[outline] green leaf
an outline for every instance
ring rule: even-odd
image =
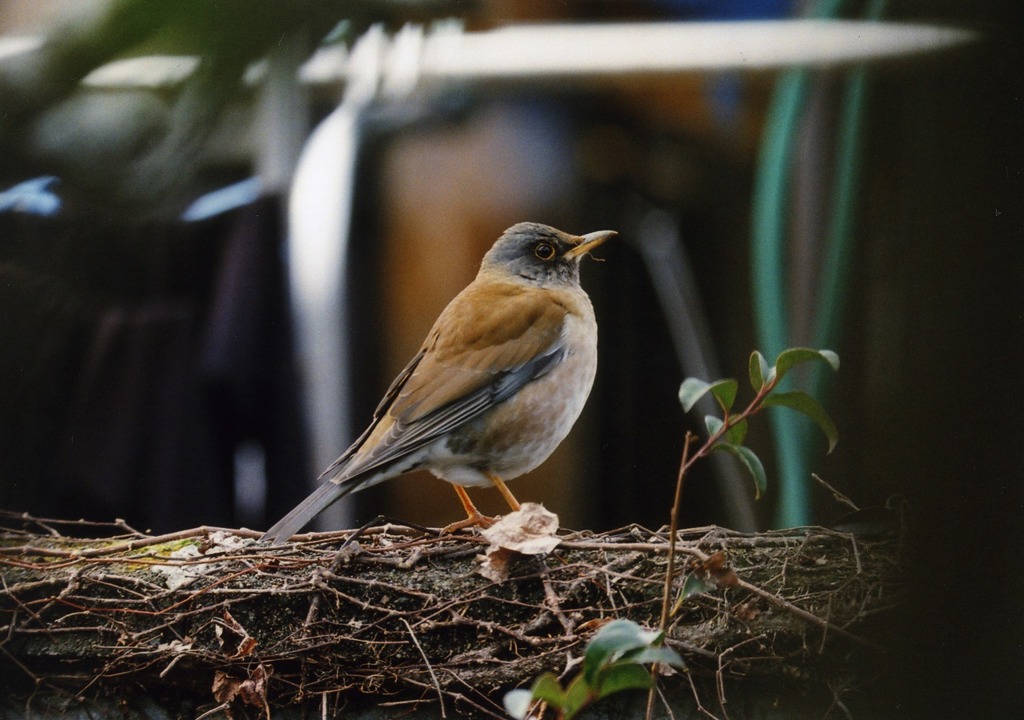
[[[755,350],[751,355],[749,361],[749,374],[752,387],[756,391],[760,391],[764,386],[766,377],[769,373],[769,367],[765,358],[760,352]]]
[[[730,427],[727,431],[725,436],[725,440],[735,445],[742,445],[747,433],[747,420],[741,420]]]
[[[561,708],[564,720],[571,720],[581,710],[598,697],[596,689],[591,684],[587,682],[583,675],[578,675],[570,684],[565,694],[565,698]]]
[[[694,574],[690,574],[686,578],[673,606],[670,612],[670,616],[674,617],[678,612],[687,598],[703,594],[707,592],[715,586],[698,577]]]
[[[591,685],[596,684],[596,678],[603,668],[631,650],[649,645],[660,637],[660,633],[645,630],[635,622],[623,619],[616,619],[602,627],[589,642],[584,656],[583,675]]]
[[[810,395],[802,391],[791,391],[787,392],[776,392],[765,398],[762,405],[767,407],[772,406],[787,407],[802,413],[816,422],[828,440],[828,453],[833,450],[838,440],[838,433],[837,428],[824,408]]]
[[[687,378],[680,387],[679,398],[685,412],[689,412],[698,401],[710,391],[720,406],[727,412],[730,410],[735,399],[739,384],[734,379],[723,379],[710,383],[694,378]]]
[[[550,672],[546,672],[538,677],[535,681],[531,689],[531,697],[534,699],[547,701],[551,705],[561,708],[565,703],[566,693],[563,689],[556,675]]]
[[[607,668],[601,675],[597,690],[598,698],[605,697],[616,692],[632,689],[648,689],[651,684],[651,675],[649,670],[637,662],[622,663]],[[649,650],[653,648],[645,648]]]
[[[680,655],[669,647],[663,646],[648,647],[628,656],[628,660],[633,663],[638,664],[663,663],[680,669],[684,668],[684,662]]]
[[[755,499],[759,499],[766,490],[767,482],[763,465],[755,453],[746,447],[726,442],[719,442],[712,449],[716,451],[721,450],[736,456],[752,476],[754,480],[756,494]]]
[[[829,364],[833,371],[838,371],[840,367],[840,358],[836,352],[826,349],[818,350],[819,355]]]
[[[527,715],[535,697],[531,691],[524,689],[517,689],[506,693],[503,698],[503,704],[506,712],[516,720],[523,720]]]
[[[705,593],[714,586],[699,577],[695,574],[691,574],[686,577],[681,592],[681,598],[684,598]]]
[[[702,380],[695,378],[687,378],[683,382],[680,388],[679,395],[679,399],[683,407],[684,412],[689,412],[696,403],[710,388],[710,384]]]
[[[694,574],[690,574],[686,578],[674,604],[670,612],[670,616],[674,617],[678,612],[687,598],[705,593],[714,587],[714,586],[698,577]]]
[[[724,379],[712,383],[710,390],[722,408],[724,412],[728,413],[731,409],[736,397],[738,389],[738,382],[733,379]]]
[[[814,360],[824,362],[834,370],[839,370],[839,358],[837,354],[829,350],[817,350],[809,348],[796,347],[784,350],[777,358],[774,368],[774,373],[768,372],[780,381],[794,366]]]
[[[707,415],[704,419],[709,435],[714,436],[724,425],[723,421],[718,417],[711,415]]]
[[[723,437],[724,441],[738,445],[742,444],[745,438],[748,426],[746,420],[741,420],[729,426]],[[710,436],[716,435],[725,423],[719,418],[713,415],[709,415],[704,418],[706,427]]]

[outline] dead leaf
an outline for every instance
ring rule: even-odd
[[[208,556],[236,552],[244,548],[248,545],[252,544],[252,540],[238,536],[222,530],[217,530],[209,533],[200,547],[203,555]]]
[[[737,586],[739,582],[738,574],[728,565],[726,555],[722,550],[710,555],[705,561],[692,565],[692,576],[697,581],[708,583],[720,588]]]
[[[615,618],[607,617],[599,617],[584,622],[577,626],[576,633],[583,634],[591,631],[595,631],[613,620]]]
[[[163,565],[157,564],[153,566],[153,570],[164,575],[166,587],[170,590],[175,590],[188,585],[208,572],[212,566],[206,563],[196,564],[173,564]],[[199,550],[194,544],[187,544],[168,554],[168,560],[176,560],[191,561],[202,556]]]
[[[503,548],[491,546],[486,552],[486,554],[478,557],[481,563],[478,569],[479,574],[493,582],[501,582],[507,578],[509,574],[509,564],[515,553],[514,552]]]
[[[215,671],[212,692],[215,700],[219,703],[230,702],[234,700],[238,693],[238,689],[242,681],[232,677],[219,670]]]
[[[243,682],[239,691],[239,695],[245,703],[253,706],[262,707],[266,706],[266,688],[267,682],[272,672],[272,668],[268,670],[265,666],[261,664],[254,670],[249,679]]]
[[[757,618],[761,611],[756,606],[756,602],[751,600],[736,607],[734,613],[737,618],[744,621],[751,621]]]
[[[161,652],[171,652],[175,654],[179,654],[190,651],[193,646],[193,644],[190,638],[186,638],[184,642],[176,639],[170,642],[159,644],[156,649]]]
[[[558,516],[536,503],[524,503],[519,510],[509,514],[490,527],[482,531],[482,536],[491,543],[484,555],[478,573],[495,582],[500,582],[508,577],[508,566],[514,555],[545,555],[551,552],[561,541],[556,535],[559,525]]]
[[[225,609],[221,621],[217,622],[214,627],[215,634],[220,645],[231,658],[240,658],[250,655],[257,646],[257,641],[251,637],[241,624]]]
[[[265,707],[267,703],[266,692],[267,681],[272,674],[272,668],[268,668],[261,664],[257,666],[245,681],[231,676],[219,670],[215,672],[212,688],[214,699],[219,703],[233,702],[236,698],[240,699],[243,703],[257,707]]]

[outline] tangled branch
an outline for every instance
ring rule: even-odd
[[[633,526],[607,533],[563,533],[559,547],[545,559],[521,558],[509,579],[496,584],[475,572],[484,542],[474,533],[442,537],[400,524],[379,524],[354,531],[308,535],[282,547],[258,543],[252,531],[202,528],[152,538],[125,526],[67,523],[0,515],[0,672],[28,697],[42,689],[71,698],[89,697],[129,683],[154,691],[168,687],[192,694],[205,709],[248,705],[256,715],[295,702],[335,703],[367,693],[394,703],[433,704],[437,710],[501,718],[500,691],[526,683],[542,671],[564,672],[602,622],[620,616],[650,627],[659,626],[668,534]],[[891,607],[898,599],[897,541],[893,536],[860,537],[814,527],[751,536],[709,526],[678,532],[677,590],[691,574],[705,573],[712,559],[725,557],[731,580],[682,599],[668,624],[668,643],[686,659],[689,677],[668,680],[689,686],[702,678],[719,689],[719,707],[728,681],[816,672],[832,650],[873,645],[857,632],[862,621]],[[114,534],[100,540],[79,535]]]

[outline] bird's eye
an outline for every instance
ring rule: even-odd
[[[534,252],[536,257],[545,261],[549,261],[555,257],[556,251],[552,244],[545,242],[541,242],[536,245]]]

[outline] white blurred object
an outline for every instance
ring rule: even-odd
[[[963,43],[977,37],[972,31],[928,25],[857,21],[799,20],[767,21],[638,23],[509,26],[476,34],[441,30],[426,39],[421,60],[421,76],[424,80],[546,78],[658,74],[686,71],[767,70],[802,65],[822,66],[909,55]]]
[[[373,28],[358,41],[349,59],[351,72],[342,102],[312,133],[299,158],[289,198],[288,273],[301,384],[310,443],[311,464],[318,471],[329,466],[351,440],[350,363],[348,341],[347,265],[353,202],[356,197],[355,178],[361,137],[360,128],[362,111],[376,96],[381,73],[381,60],[386,39],[381,28]],[[349,526],[352,516],[345,499],[319,515],[316,527],[335,529]]]
[[[388,94],[402,94],[418,84],[457,81],[577,79],[689,72],[748,71],[781,69],[796,66],[829,66],[907,56],[951,47],[980,39],[975,31],[933,25],[871,21],[794,19],[766,21],[621,23],[511,25],[481,32],[466,32],[456,23],[438,23],[425,32],[420,26],[407,26],[391,38],[381,38],[381,72],[377,80]],[[198,59],[185,56],[148,56],[117,60],[94,70],[82,81],[90,87],[105,88],[138,86],[159,87],[179,83],[198,66]],[[299,78],[306,84],[321,85],[345,82],[360,74],[352,54],[343,48],[334,46],[318,50],[302,67]],[[40,47],[41,41],[35,38],[0,38],[0,61]],[[257,66],[245,76],[248,82],[259,82],[264,73]]]

